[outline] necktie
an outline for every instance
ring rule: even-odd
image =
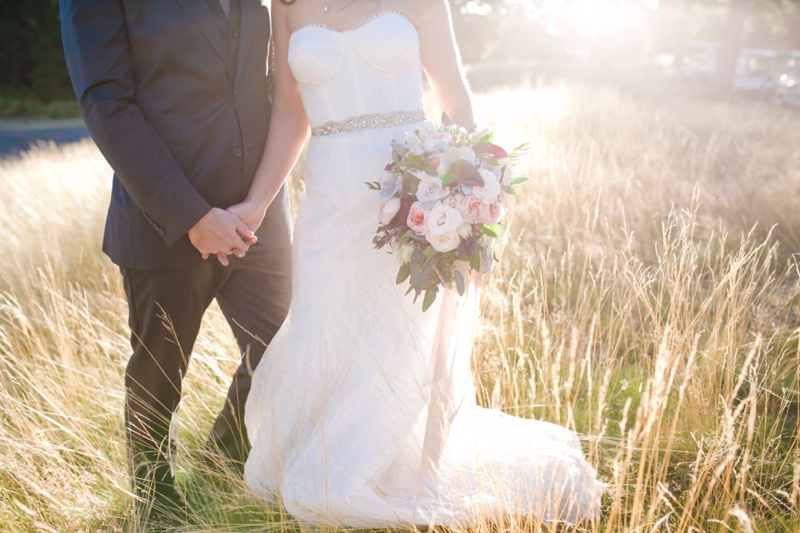
[[[230,0],[219,0],[220,3],[224,12],[225,12],[226,17],[230,17]]]

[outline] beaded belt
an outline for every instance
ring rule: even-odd
[[[426,120],[426,115],[424,111],[405,112],[406,111],[398,111],[388,114],[374,114],[352,117],[343,121],[333,121],[327,122],[318,127],[311,129],[312,136],[324,136],[347,132],[350,133],[362,131],[370,129],[387,128],[418,123]]]

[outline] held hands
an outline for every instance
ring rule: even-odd
[[[231,206],[227,211],[237,216],[248,228],[252,232],[256,232],[262,223],[265,216],[266,210],[255,203],[245,200],[245,202]]]
[[[225,266],[229,264],[227,256],[232,254],[240,258],[244,257],[250,246],[256,243],[257,239],[253,233],[239,217],[232,213],[218,208],[212,208],[196,225],[189,230],[188,237],[197,250],[203,254],[203,258],[207,259],[210,255],[216,255],[221,264]]]

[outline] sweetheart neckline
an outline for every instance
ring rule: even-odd
[[[308,24],[290,33],[290,41],[298,33],[304,30],[315,28],[321,29],[343,36],[349,34],[353,34],[363,29],[384,16],[393,15],[399,16],[407,22],[413,27],[415,32],[419,35],[415,25],[413,23],[408,17],[396,11],[386,10],[374,15],[360,25],[352,29],[338,30],[323,24]]]

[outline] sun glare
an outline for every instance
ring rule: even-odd
[[[607,0],[576,0],[565,5],[567,19],[576,26],[582,37],[593,37],[599,34],[622,30],[634,22],[639,12],[632,2]]]

